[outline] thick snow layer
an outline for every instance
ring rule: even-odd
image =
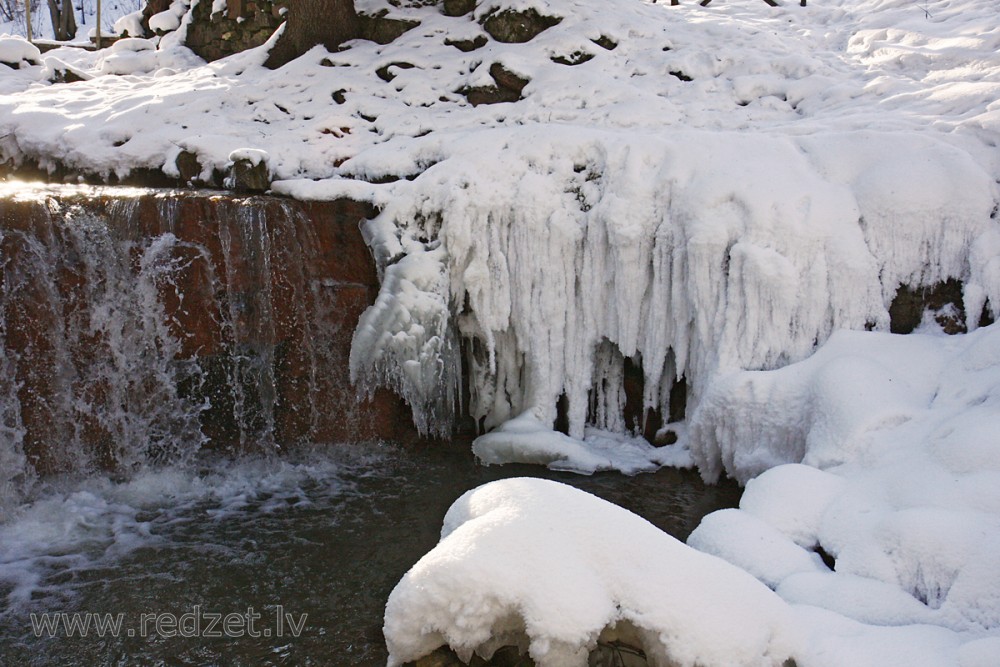
[[[166,32],[174,30],[180,27],[182,19],[188,8],[188,4],[175,0],[166,10],[151,16],[148,22],[150,29],[156,32]]]
[[[693,420],[693,456],[707,475],[723,470],[749,482],[739,508],[709,515],[689,538],[689,545],[723,557],[753,574],[792,604],[825,609],[866,626],[933,627],[943,641],[962,643],[961,663],[994,665],[1000,653],[980,664],[1000,634],[1000,435],[1000,324],[954,337],[923,335],[899,336],[867,332],[838,332],[811,358],[779,370],[733,373],[713,383]],[[921,658],[927,664],[960,664],[952,657]],[[818,552],[833,559],[833,571],[820,563]],[[981,646],[964,643],[982,637],[993,638]]]
[[[993,615],[999,607],[994,599],[996,542],[968,515],[935,522],[935,509],[915,508],[898,522],[890,511],[873,518],[855,500],[854,481],[799,465],[776,468],[755,481],[757,498],[768,493],[774,513],[763,517],[752,513],[752,504],[710,515],[685,546],[630,513],[570,487],[543,480],[521,479],[494,482],[464,494],[446,514],[440,542],[401,579],[387,602],[384,628],[392,666],[414,660],[447,643],[465,660],[475,653],[488,657],[500,646],[515,645],[541,665],[587,665],[587,654],[601,641],[621,640],[644,650],[652,665],[782,665],[789,656],[798,665],[813,667],[879,667],[887,664],[938,667],[995,666],[1000,635]],[[939,606],[899,587],[898,583],[840,566],[844,555],[837,550],[837,570],[830,571],[815,551],[815,543],[804,549],[776,526],[802,525],[816,514],[808,500],[799,520],[790,521],[801,498],[787,494],[815,482],[830,492],[840,488],[824,523],[878,523],[887,536],[857,533],[856,545],[867,542],[872,562],[908,562],[929,586],[944,560],[954,565],[973,542],[960,536],[983,535],[987,540],[971,550],[966,581],[977,580],[977,593],[967,586],[956,599]],[[732,561],[739,569],[694,550],[692,546]],[[910,522],[909,539],[901,540],[900,527]],[[932,530],[918,530],[912,519],[925,523]],[[783,505],[772,502],[785,493]]]
[[[490,483],[462,495],[446,514],[440,543],[409,570],[390,595],[386,608],[385,631],[392,667],[413,660],[446,643],[467,659],[475,651],[487,656],[503,644],[518,644],[541,667],[582,667],[599,639],[622,638],[642,645],[652,665],[781,665],[795,650],[788,607],[766,587],[724,561],[693,550],[628,511],[568,486],[545,480],[522,478]]]
[[[693,456],[705,476],[712,479],[723,471],[743,482],[781,463],[801,462],[826,470],[844,464],[872,464],[907,446],[932,453],[950,473],[961,474],[995,468],[992,429],[1000,400],[1000,327],[994,325],[964,336],[900,335],[839,331],[809,359],[774,371],[721,373],[712,383],[691,421]]]
[[[10,37],[4,36],[0,38],[0,63],[17,65],[24,61],[36,63],[40,61],[40,52],[38,48],[25,39],[18,37]]]

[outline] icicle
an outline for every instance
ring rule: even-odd
[[[643,359],[645,407],[668,415],[670,386],[683,375],[694,410],[713,375],[730,370],[775,368],[806,357],[837,328],[887,327],[889,303],[900,281],[931,282],[952,276],[968,282],[972,305],[1000,304],[1000,280],[989,216],[996,195],[987,175],[964,153],[927,137],[911,145],[909,137],[855,133],[804,139],[742,134],[678,132],[658,143],[614,133],[573,136],[527,128],[481,135],[467,145],[436,147],[452,154],[411,182],[399,183],[371,238],[376,255],[386,267],[378,302],[361,321],[352,354],[352,372],[369,391],[375,383],[395,387],[416,407],[418,423],[426,424],[442,394],[455,390],[447,369],[458,369],[456,336],[462,336],[470,378],[471,413],[487,430],[529,410],[540,424],[553,424],[559,397],[566,395],[570,436],[582,438],[590,399],[598,426],[623,430],[621,386],[614,388],[626,356]]]
[[[446,434],[454,421],[460,374],[459,348],[450,324],[445,284],[447,276],[442,269],[444,252],[438,243],[414,250],[395,263],[382,267],[382,288],[375,304],[364,313],[354,333],[350,363],[351,379],[365,393],[371,395],[378,386],[389,386],[411,405],[418,430],[424,434]]]

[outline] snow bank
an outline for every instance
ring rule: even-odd
[[[779,664],[787,656],[807,667],[877,666],[895,664],[941,667],[996,665],[1000,640],[1000,456],[1000,323],[961,336],[840,331],[810,358],[775,371],[743,371],[721,376],[711,385],[690,426],[702,432],[691,453],[706,473],[722,470],[747,481],[740,507],[709,514],[689,538],[688,546],[723,559],[778,594],[786,608],[720,569],[627,513],[550,482],[517,480],[487,485],[464,495],[446,515],[441,542],[403,578],[387,604],[385,633],[394,666],[447,644],[467,658],[475,650],[487,656],[500,645],[516,644],[542,665],[585,664],[588,649],[613,636],[643,647],[653,664]],[[582,469],[602,463],[565,436],[554,437],[530,415],[523,415],[476,442],[478,455],[561,461]]]
[[[690,427],[702,435],[693,439],[692,454],[707,475],[723,470],[748,482],[739,509],[709,515],[688,540],[692,546],[720,556],[752,573],[791,604],[824,609],[864,626],[896,626],[896,641],[866,627],[860,631],[882,646],[896,645],[893,661],[905,654],[902,646],[923,633],[940,638],[943,647],[920,658],[926,664],[958,664],[955,653],[982,657],[1000,634],[1000,573],[995,564],[1000,548],[1000,446],[1000,324],[960,336],[923,335],[897,336],[868,332],[838,332],[811,358],[776,371],[734,373],[713,383]],[[821,552],[831,560],[832,571],[819,562]],[[826,632],[825,642],[842,631]],[[842,645],[839,656],[851,654]]]
[[[912,436],[911,448],[935,450],[945,466],[960,474],[987,465],[992,455],[985,429],[996,410],[1000,361],[993,350],[1000,345],[1000,329],[994,325],[967,335],[950,338],[918,334],[903,336],[870,332],[839,331],[809,359],[774,371],[722,374],[713,381],[691,423],[694,459],[709,480],[723,472],[744,482],[781,463],[800,462],[823,469],[875,461],[908,444],[905,437]],[[935,442],[937,432],[947,435],[946,442]]]
[[[150,17],[148,22],[150,29],[157,33],[173,31],[179,28],[183,17],[187,12],[189,8],[188,3],[175,0],[167,9]]]
[[[787,606],[763,585],[723,561],[692,550],[630,512],[568,486],[545,480],[521,478],[490,483],[462,495],[445,515],[441,541],[404,576],[390,596],[386,607],[385,630],[391,667],[418,658],[446,642],[466,660],[475,652],[487,656],[504,644],[516,644],[541,667],[584,666],[598,639],[620,638],[642,646],[652,665],[781,665],[795,650]]]

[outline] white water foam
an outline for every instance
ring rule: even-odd
[[[269,513],[312,504],[318,494],[324,497],[351,495],[357,491],[353,479],[383,470],[391,463],[391,449],[368,446],[339,445],[334,451],[304,452],[295,458],[257,457],[234,460],[202,454],[192,465],[177,465],[145,470],[122,482],[104,476],[51,478],[36,486],[29,500],[14,510],[0,528],[0,619],[50,602],[74,597],[73,573],[110,565],[137,549],[154,546],[169,540],[165,535],[176,522],[199,521],[224,522],[243,512]]]

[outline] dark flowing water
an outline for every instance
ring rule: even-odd
[[[613,472],[586,477],[526,466],[483,467],[476,465],[466,443],[441,448],[407,449],[390,445],[348,445],[284,458],[228,460],[200,458],[192,467],[151,470],[121,483],[102,478],[51,484],[0,528],[0,594],[6,597],[0,615],[0,665],[381,665],[387,659],[381,629],[385,599],[404,572],[437,542],[445,509],[464,491],[496,479],[517,476],[541,476],[571,484],[634,511],[683,540],[706,512],[737,503],[739,490],[735,485],[705,487],[694,472],[668,469],[629,478]],[[121,614],[121,630],[68,638],[64,627],[35,636],[31,613]],[[198,634],[204,635],[212,614],[248,614],[254,616],[253,638],[246,620],[231,623],[228,638],[169,636],[194,633],[193,618],[200,617]],[[304,616],[306,620],[297,638],[291,628]],[[142,614],[158,614],[143,627]]]

